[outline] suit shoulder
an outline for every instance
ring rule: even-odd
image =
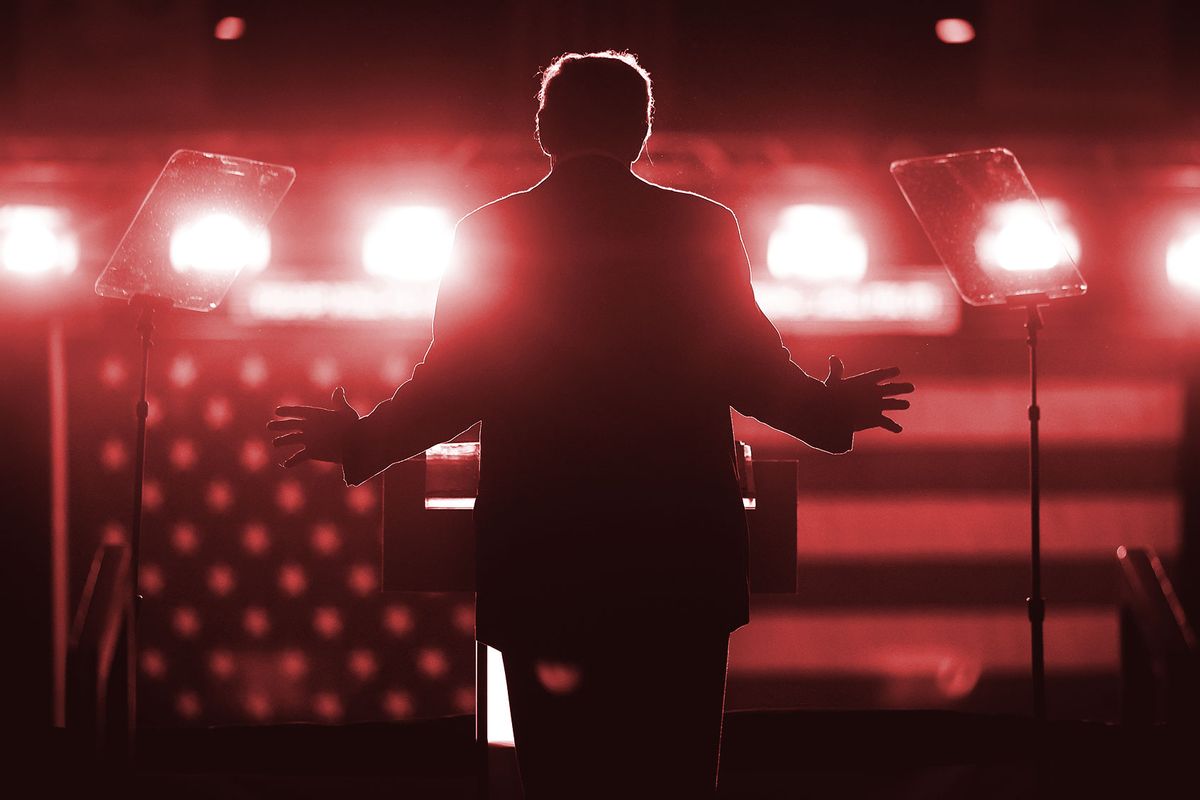
[[[639,177],[644,186],[662,200],[701,216],[707,216],[713,219],[737,219],[731,208],[716,200],[692,191],[657,184]]]
[[[462,278],[469,275],[474,281],[490,275],[502,274],[512,260],[514,241],[520,241],[521,220],[528,215],[529,193],[527,189],[506,195],[477,208],[459,219],[454,230],[454,247],[450,272]]]
[[[473,210],[461,218],[457,223],[458,227],[471,229],[488,227],[513,214],[518,213],[531,202],[531,193],[537,186],[514,192],[491,201]]]

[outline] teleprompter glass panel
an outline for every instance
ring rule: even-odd
[[[140,295],[169,299],[174,307],[207,312],[216,308],[242,269],[265,266],[271,252],[267,224],[296,177],[294,168],[241,158],[182,149],[173,154],[155,182],[94,288],[102,296],[128,300]]]
[[[1020,302],[1023,297],[1042,296],[1048,299],[1082,295],[1087,287],[1068,248],[1014,155],[1004,147],[897,161],[890,166],[892,174],[963,299],[974,306]]]

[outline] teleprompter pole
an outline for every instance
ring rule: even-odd
[[[1037,353],[1038,333],[1044,325],[1037,301],[1030,301],[1025,307],[1027,315],[1025,325],[1029,352],[1030,402],[1028,413],[1030,429],[1029,462],[1029,482],[1031,537],[1031,589],[1026,601],[1031,630],[1031,660],[1033,691],[1033,717],[1040,722],[1046,719],[1044,640],[1045,602],[1041,590],[1040,465],[1039,434],[1040,411],[1037,395]]]
[[[136,668],[138,651],[137,642],[137,623],[140,613],[141,597],[139,593],[141,532],[143,519],[143,492],[145,468],[145,442],[149,407],[147,399],[149,358],[153,341],[155,312],[169,310],[173,304],[165,298],[137,294],[130,302],[131,306],[140,310],[137,328],[141,341],[141,365],[139,398],[135,406],[136,430],[132,518],[131,522],[129,586],[132,620],[126,633],[128,646],[129,669],[127,694],[129,742],[128,759],[132,763],[134,756],[134,742],[136,731]]]
[[[141,309],[136,329],[141,339],[140,395],[135,407],[137,423],[135,453],[132,520],[131,525],[131,600],[136,618],[140,605],[139,585],[140,547],[143,512],[143,491],[145,467],[145,449],[147,422],[149,408],[147,396],[150,351],[153,345],[154,315],[156,310],[168,310],[171,306],[170,301],[155,297],[137,295],[131,301],[131,306]]]

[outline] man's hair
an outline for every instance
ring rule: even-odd
[[[541,85],[538,93],[537,134],[542,149],[548,156],[581,149],[600,150],[631,162],[637,159],[649,135],[653,119],[654,105],[651,77],[631,52],[609,50],[583,54],[571,52],[557,57],[541,73]]]

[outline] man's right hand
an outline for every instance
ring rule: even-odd
[[[359,419],[357,412],[349,405],[343,387],[334,390],[331,400],[335,407],[331,409],[309,406],[281,406],[276,409],[276,415],[284,418],[270,421],[267,426],[271,431],[289,431],[273,440],[274,447],[301,445],[301,449],[282,462],[282,466],[289,468],[307,460],[313,460],[339,463],[343,462],[343,443],[349,427]]]
[[[910,383],[893,383],[885,381],[898,375],[900,371],[898,367],[875,369],[843,379],[844,365],[837,356],[829,356],[829,373],[824,383],[834,394],[833,402],[838,413],[842,414],[854,431],[880,427],[898,434],[903,428],[884,413],[907,409],[910,405],[909,400],[897,399],[896,395],[912,393],[915,387]]]

